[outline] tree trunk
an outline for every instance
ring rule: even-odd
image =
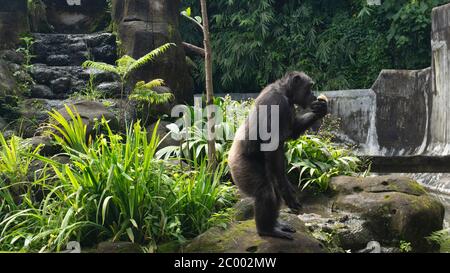
[[[212,76],[212,62],[210,38],[208,17],[206,0],[200,0],[201,4],[201,8],[203,28],[204,39],[205,61],[206,88],[207,119],[208,143],[208,164],[211,170],[214,170],[217,164],[215,144],[215,122],[213,118],[211,109],[207,106],[213,105],[213,100],[214,96]]]

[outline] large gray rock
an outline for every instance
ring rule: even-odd
[[[196,238],[182,250],[185,253],[323,253],[328,252],[325,246],[313,237],[303,223],[295,215],[289,214],[282,214],[283,220],[293,226],[297,231],[293,235],[295,240],[288,240],[266,237],[260,237],[257,233],[254,220],[250,220],[234,223],[225,229],[221,228],[213,228]]]
[[[19,39],[20,35],[28,32],[29,30],[27,11],[27,0],[0,0],[0,49],[14,48],[20,42]]]
[[[425,252],[433,250],[433,246],[426,239],[432,232],[442,229],[444,213],[444,208],[442,204],[427,193],[424,188],[410,178],[397,176],[361,177],[348,177],[341,176],[332,179],[330,183],[330,195],[308,196],[302,198],[304,206],[302,212],[301,219],[317,234],[324,234],[336,242],[337,245],[345,249],[357,250],[364,248],[369,241],[378,241],[384,246],[399,247],[401,241],[410,242],[415,252]]]
[[[119,124],[117,119],[114,114],[105,107],[105,105],[99,102],[89,101],[80,101],[68,105],[72,112],[79,114],[83,122],[87,127],[87,135],[93,135],[97,133],[95,129],[95,125],[101,121],[103,117],[108,121],[108,125],[110,126],[111,130],[116,131],[119,129]],[[57,110],[66,120],[71,120],[66,108],[64,107]]]
[[[181,44],[182,40],[178,29],[179,21],[180,0],[165,1],[159,0],[113,0],[113,20],[118,26],[118,31],[123,48],[127,54],[135,58],[141,57],[157,47],[169,42],[177,44],[177,46],[170,49],[162,56],[158,57],[155,62],[151,63],[144,67],[134,75],[135,80],[144,80],[148,81],[158,78],[164,79],[169,88],[173,91],[178,101],[192,103],[193,97],[193,81],[189,73],[185,58],[185,53]]]
[[[76,1],[72,0],[42,0],[46,7],[47,22],[51,25],[53,30],[58,33],[91,33],[105,29],[109,25],[110,17],[106,11],[107,9],[107,1],[103,0],[80,0]],[[47,30],[44,24],[44,27],[43,31]]]

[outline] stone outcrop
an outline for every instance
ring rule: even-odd
[[[41,0],[45,6],[46,12],[46,20],[51,26],[51,30],[57,33],[91,33],[104,30],[109,24],[110,20],[110,16],[107,12],[107,1],[103,0],[61,0],[57,1],[53,0]],[[37,29],[36,32],[44,32],[49,29],[43,24],[44,29]],[[40,27],[39,23],[36,27]]]
[[[19,39],[20,35],[28,32],[29,30],[27,11],[27,0],[0,0],[0,49],[14,48],[20,42]]]
[[[281,218],[295,228],[297,232],[293,234],[295,240],[286,240],[275,238],[265,237],[261,237],[257,234],[254,220],[248,220],[234,223],[225,229],[221,228],[213,228],[196,238],[182,250],[185,253],[324,253],[328,252],[327,248],[321,243],[313,237],[303,223],[295,215],[289,214],[282,214]]]
[[[87,60],[91,60],[114,64],[117,57],[116,51],[116,38],[113,34],[107,33],[97,33],[95,34],[34,34],[35,40],[32,50],[35,56],[32,60],[34,64],[30,69],[30,73],[36,84],[31,90],[31,96],[35,98],[62,99],[66,99],[71,93],[86,91],[87,88],[95,88],[102,84],[118,85],[117,80],[117,76],[111,73],[92,69],[83,69],[80,65]],[[120,85],[119,88],[111,89],[113,88],[103,89],[105,97],[115,97],[120,90]],[[89,86],[91,83],[91,76],[93,86]]]
[[[134,58],[139,58],[156,48],[168,42],[174,43],[178,46],[169,49],[163,56],[159,56],[155,61],[149,64],[144,67],[133,76],[137,80],[144,80],[148,81],[158,78],[165,80],[166,85],[171,89],[179,102],[193,102],[193,81],[190,75],[185,61],[186,57],[181,42],[182,42],[178,27],[180,0],[167,1],[157,0],[113,0],[113,18],[114,22],[117,26],[123,49],[126,53]]]
[[[301,192],[298,197],[302,204],[302,208],[298,217],[300,221],[315,238],[320,241],[332,252],[341,252],[348,250],[356,252],[366,247],[369,242],[374,241],[379,242],[385,252],[399,252],[401,241],[410,243],[414,252],[425,252],[436,251],[435,247],[425,238],[433,232],[443,228],[444,208],[442,204],[427,193],[422,186],[409,178],[397,176],[364,177],[348,177],[342,176],[331,179],[329,190],[325,193],[317,195],[309,192]],[[246,223],[251,226],[255,223],[250,220],[253,216],[253,199],[246,198],[237,203],[235,207],[235,220],[239,223]],[[214,249],[201,235],[195,242],[197,249],[208,250],[209,246]],[[212,234],[205,237],[212,238]],[[237,241],[241,240],[240,236]]]
[[[117,119],[113,113],[100,102],[88,101],[80,101],[67,105],[73,113],[77,113],[81,116],[82,121],[86,126],[86,132],[88,136],[96,134],[96,129],[95,125],[100,122],[103,118],[107,121],[109,126],[110,126],[111,130],[116,131],[119,129],[119,124]],[[71,118],[65,107],[56,110],[67,120],[71,120]]]
[[[345,249],[357,250],[363,248],[370,241],[379,241],[382,246],[399,247],[401,241],[410,242],[415,252],[423,252],[432,251],[433,247],[426,238],[433,232],[442,229],[444,214],[444,208],[442,204],[427,193],[422,186],[408,177],[392,176],[366,177],[334,177],[330,184],[330,194],[317,197],[302,197],[304,205],[302,219],[316,234],[330,236],[336,244]]]

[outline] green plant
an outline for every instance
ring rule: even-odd
[[[445,229],[443,230],[434,232],[433,234],[428,237],[427,238],[427,239],[440,245],[440,251],[444,253],[450,253],[450,229]]]
[[[208,219],[231,206],[235,200],[234,187],[220,182],[224,167],[218,169],[212,173],[208,171],[204,163],[199,166],[198,170],[187,172],[172,164],[153,158],[158,145],[157,128],[149,135],[138,122],[128,128],[125,136],[114,134],[104,119],[101,122],[106,131],[88,144],[82,144],[87,135],[82,136],[83,129],[80,125],[79,114],[71,113],[71,121],[57,117],[59,132],[66,137],[54,138],[63,147],[70,159],[70,163],[66,164],[38,155],[33,156],[51,166],[55,175],[53,183],[47,183],[48,177],[37,180],[33,184],[45,189],[46,197],[40,202],[33,202],[29,194],[24,195],[22,205],[0,219],[0,249],[4,250],[45,252],[61,250],[69,240],[77,240],[84,246],[90,246],[103,240],[126,240],[153,246],[166,241],[177,240],[183,241],[185,237],[195,236],[212,225]],[[72,147],[82,147],[77,150]]]
[[[159,80],[154,80],[147,83],[143,81],[137,82],[134,89],[132,93],[129,97],[130,100],[135,100],[139,102],[146,102],[152,104],[163,104],[168,102],[174,99],[173,93],[159,93],[153,90],[155,87],[159,87],[165,84],[163,80],[157,79]]]
[[[214,16],[210,19],[214,57],[214,84],[218,92],[259,92],[261,88],[279,78],[288,70],[304,70],[316,81],[318,90],[329,90],[363,88],[369,88],[373,83],[382,69],[421,69],[430,65],[431,54],[430,41],[432,8],[445,3],[449,0],[383,0],[380,6],[368,6],[366,0],[331,1],[325,0],[285,1],[263,0],[233,1],[225,0],[218,0],[209,2],[208,9]],[[181,24],[183,38],[186,42],[198,45],[202,43],[202,37],[197,32],[196,26],[190,23]],[[199,88],[204,85],[204,69],[199,65],[194,74]],[[198,0],[184,0],[183,5],[191,8],[191,13],[196,13],[200,8]],[[204,61],[199,56],[195,61],[200,64]]]
[[[32,55],[32,47],[35,42],[33,37],[26,36],[19,39],[23,42],[23,47],[18,48],[16,51],[21,53],[24,54],[25,62],[25,66],[30,68],[32,59],[36,56]]]
[[[71,120],[67,120],[61,113],[56,110],[49,112],[50,119],[54,119],[47,126],[51,129],[48,131],[59,144],[64,148],[81,152],[85,152],[89,149],[86,143],[87,139],[87,125],[84,124],[80,116],[76,111],[76,108],[71,109],[69,106],[65,105],[66,111]]]
[[[94,101],[104,98],[104,94],[97,89],[94,83],[95,77],[93,74],[90,74],[90,78],[85,89],[84,90],[80,92],[75,92],[69,96],[73,99],[80,99]]]
[[[401,252],[408,253],[412,251],[412,247],[410,242],[405,241],[401,240],[403,241],[400,241],[400,245],[399,247],[401,251]]]
[[[350,150],[340,147],[333,143],[328,139],[323,139],[313,135],[303,135],[299,139],[291,141],[287,145],[287,150],[286,155],[288,163],[289,172],[298,178],[298,186],[304,189],[312,186],[321,191],[326,191],[331,177],[339,175],[354,175],[360,170],[361,164],[361,160],[353,154]]]
[[[28,156],[26,156],[28,153],[37,154],[41,148],[41,146],[36,147],[33,151],[31,147],[20,138],[16,136],[12,136],[9,140],[6,140],[2,134],[0,134],[0,172],[1,178],[6,179],[10,184],[17,183],[22,183],[28,181],[27,177],[32,158]]]
[[[112,65],[101,62],[87,61],[83,63],[83,67],[88,68],[92,68],[114,73],[120,77],[121,87],[121,92],[122,98],[125,93],[125,84],[130,75],[138,69],[152,61],[158,56],[162,54],[168,50],[172,46],[176,45],[172,43],[167,43],[153,50],[147,54],[137,60],[127,55],[125,55],[116,61],[116,66]]]

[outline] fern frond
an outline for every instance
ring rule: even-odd
[[[116,61],[118,71],[119,70],[122,76],[128,73],[130,68],[136,61],[135,59],[128,55],[125,55]]]
[[[110,72],[117,74],[120,74],[118,69],[115,66],[101,62],[87,61],[85,61],[82,65],[83,68],[91,68],[100,70]]]
[[[128,70],[127,73],[128,74],[141,67],[153,60],[158,56],[164,53],[172,46],[176,46],[176,44],[172,43],[167,43],[153,50],[149,53],[140,58],[131,65]]]
[[[172,93],[159,93],[153,90],[153,88],[161,86],[164,84],[164,81],[160,79],[156,79],[151,81],[147,83],[141,81],[137,83],[133,92],[129,97],[130,100],[143,101],[147,102],[151,104],[162,104],[170,101],[175,98]]]
[[[147,83],[143,82],[145,81],[141,81],[137,83],[136,84],[135,89],[139,89],[141,88],[148,89],[152,89],[156,87],[160,87],[160,86],[164,85],[164,80],[160,79],[156,79],[151,81]]]

